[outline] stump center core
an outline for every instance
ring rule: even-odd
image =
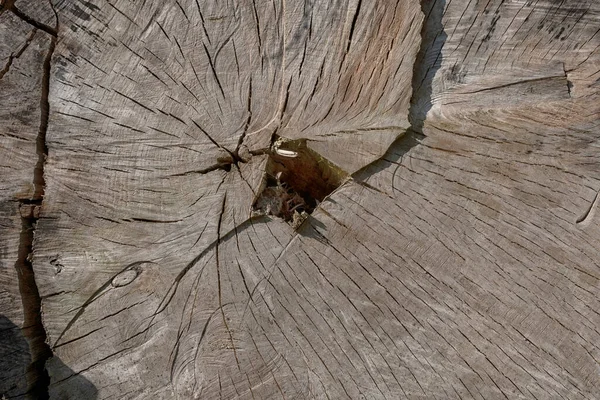
[[[259,195],[253,205],[253,212],[258,214],[275,216],[281,218],[295,226],[302,222],[318,205],[322,201],[348,178],[349,174],[326,159],[316,152],[307,147],[307,139],[287,140],[283,138],[276,138],[271,148],[266,168],[265,178]]]

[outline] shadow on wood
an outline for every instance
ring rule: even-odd
[[[97,389],[86,378],[70,369],[56,356],[46,361],[53,363],[54,373],[66,377],[58,389],[48,388],[48,377],[33,387],[28,388],[24,378],[32,366],[29,345],[20,328],[4,316],[0,314],[0,398],[19,399],[88,399],[93,400],[97,398]]]

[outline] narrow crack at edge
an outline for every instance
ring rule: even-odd
[[[27,369],[27,397],[34,399],[49,399],[49,392],[50,378],[46,368],[46,361],[54,355],[47,341],[47,334],[43,324],[41,299],[35,278],[32,260],[34,249],[35,232],[44,195],[45,182],[44,177],[44,166],[48,152],[46,137],[49,115],[49,95],[51,60],[56,46],[58,27],[58,15],[51,0],[48,0],[56,18],[56,28],[52,31],[40,28],[51,35],[50,44],[43,62],[40,103],[40,124],[36,141],[36,153],[38,157],[33,174],[34,193],[30,198],[19,201],[19,211],[21,215],[21,231],[19,241],[18,256],[14,266],[17,271],[19,290],[21,296],[24,319],[22,330],[23,334],[27,339],[30,349],[31,361]],[[10,6],[10,10],[22,19],[10,1],[2,6]]]

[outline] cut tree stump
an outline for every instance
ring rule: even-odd
[[[0,397],[68,399],[214,399],[218,398],[397,399],[596,399],[600,391],[600,195],[600,3],[593,0],[495,0],[313,1],[103,0],[3,0],[0,15],[0,330]]]

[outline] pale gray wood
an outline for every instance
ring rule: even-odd
[[[34,263],[44,305],[44,324],[55,355],[98,387],[101,399],[126,393],[131,397],[217,396],[220,386],[224,396],[279,396],[283,390],[293,396],[308,396],[314,391],[300,360],[292,360],[269,347],[270,336],[251,334],[259,327],[244,320],[251,290],[270,278],[271,266],[295,234],[287,223],[261,218],[249,219],[252,204],[261,188],[268,148],[274,132],[288,139],[306,138],[316,150],[352,173],[382,155],[392,141],[406,130],[413,62],[419,47],[420,8],[417,2],[403,4],[341,4],[249,3],[237,5],[190,1],[136,5],[125,1],[99,7],[57,3],[62,28],[53,58],[48,138],[49,157],[45,166],[46,188],[43,216],[38,225]],[[50,396],[69,390],[76,375],[61,372],[49,360]],[[347,139],[352,156],[337,157],[339,146],[321,152],[323,144]],[[245,152],[250,161],[223,167],[224,161]]]
[[[35,235],[33,265],[43,307],[43,322],[54,357],[47,361],[50,398],[428,398],[549,398],[594,399],[600,391],[599,234],[597,212],[600,183],[597,151],[599,139],[600,6],[592,0],[407,1],[219,2],[187,0],[134,2],[57,1],[58,40],[51,64],[44,200]],[[252,211],[273,159],[284,164],[286,155],[272,155],[276,136],[305,146],[350,176],[300,225]],[[33,13],[32,2],[15,3],[23,13]]]

